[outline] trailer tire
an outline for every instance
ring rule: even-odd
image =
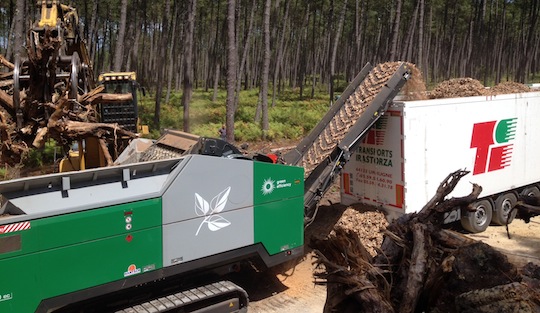
[[[524,189],[523,190],[521,193],[523,195],[531,196],[535,197],[539,197],[540,195],[540,191],[538,187],[532,186],[533,187],[528,187]]]
[[[499,225],[504,225],[512,223],[513,220],[516,215],[517,211],[512,209],[517,202],[517,196],[513,193],[507,193],[501,195],[495,200],[495,204],[492,218],[492,222]],[[511,216],[508,216],[508,213],[512,211]]]
[[[485,231],[489,225],[491,221],[493,213],[493,205],[492,201],[488,200],[482,200],[474,203],[472,205],[475,209],[475,211],[467,212],[462,216],[461,220],[461,224],[463,228],[469,232],[474,233],[479,233]]]

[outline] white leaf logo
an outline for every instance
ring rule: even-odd
[[[230,194],[231,187],[229,186],[212,199],[210,203],[209,203],[197,193],[195,193],[195,211],[198,216],[205,216],[204,220],[202,221],[197,230],[196,235],[197,237],[203,224],[207,224],[209,231],[217,231],[232,224],[225,218],[218,214],[223,211],[227,203],[229,194]]]
[[[224,208],[228,199],[228,196],[230,192],[231,187],[228,187],[223,191],[213,198],[211,202],[213,204],[213,208],[212,213],[217,213],[221,212]]]
[[[209,211],[209,207],[210,207],[207,201],[201,197],[198,193],[195,193],[195,207],[196,213],[198,216],[202,216],[206,215]]]
[[[207,224],[208,222],[208,226],[209,230],[214,231],[216,231],[228,226],[231,224],[230,222],[221,216],[218,215],[214,215],[209,218]]]

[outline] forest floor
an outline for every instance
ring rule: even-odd
[[[315,260],[314,253],[309,247],[309,239],[313,235],[326,236],[348,208],[340,203],[339,188],[332,188],[323,199],[316,221],[306,229],[306,254],[297,264],[288,264],[279,268],[261,272],[244,273],[236,278],[235,282],[247,290],[250,297],[249,312],[260,313],[268,313],[272,312],[287,313],[310,312],[323,312],[326,296],[326,289],[324,285],[319,285],[314,283]],[[470,238],[487,243],[493,247],[502,250],[507,254],[513,254],[521,257],[525,256],[533,263],[540,264],[540,217],[534,217],[529,224],[517,219],[509,226],[510,239],[508,238],[505,226],[491,226],[484,232],[477,234],[467,234]],[[363,212],[372,209],[361,205],[353,209]],[[455,227],[455,231],[461,231],[459,227]]]

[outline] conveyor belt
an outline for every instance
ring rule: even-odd
[[[368,63],[357,76],[310,134],[293,150],[284,156],[285,163],[293,165],[303,166],[305,170],[305,205],[306,211],[311,211],[335,178],[348,158],[350,153],[380,116],[386,111],[389,103],[397,94],[411,75],[410,69],[407,64],[399,62],[388,62],[373,67]]]

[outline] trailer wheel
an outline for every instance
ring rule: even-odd
[[[539,197],[540,195],[540,190],[536,187],[527,187],[520,193],[523,195],[525,195],[535,197]]]
[[[476,210],[471,212],[466,212],[461,219],[461,224],[464,229],[472,233],[479,233],[485,231],[489,225],[491,221],[493,213],[493,205],[491,201],[487,200],[483,200],[476,202],[472,205]]]
[[[517,201],[517,196],[513,193],[508,193],[501,195],[496,199],[494,209],[492,220],[495,224],[502,225],[510,224],[513,220],[516,215],[517,211],[513,211],[510,217],[508,217],[508,213],[512,210]]]

